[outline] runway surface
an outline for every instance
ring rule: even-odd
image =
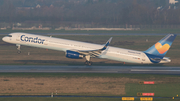
[[[0,72],[30,72],[34,73],[36,72],[55,73],[59,72],[57,73],[139,73],[144,74],[142,73],[157,74],[180,74],[180,67],[173,67],[155,66],[48,66],[30,65],[0,65]]]

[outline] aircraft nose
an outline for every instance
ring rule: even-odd
[[[6,36],[1,39],[6,42],[7,40],[7,36]]]

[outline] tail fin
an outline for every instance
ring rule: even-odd
[[[164,57],[167,52],[169,49],[174,40],[177,35],[175,34],[169,34],[167,35],[158,42],[148,49],[149,50],[143,51],[146,53],[157,56]]]

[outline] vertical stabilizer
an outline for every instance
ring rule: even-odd
[[[174,40],[177,35],[175,34],[169,34],[167,35],[155,44],[147,50],[145,51],[144,52],[150,55],[158,56],[162,58],[162,56],[163,58],[169,49]]]

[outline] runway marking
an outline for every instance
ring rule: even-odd
[[[155,71],[159,72],[163,72],[161,71],[168,72],[166,71],[175,72],[180,72],[180,70],[143,70],[135,69],[131,69],[131,71],[150,71],[157,72]]]

